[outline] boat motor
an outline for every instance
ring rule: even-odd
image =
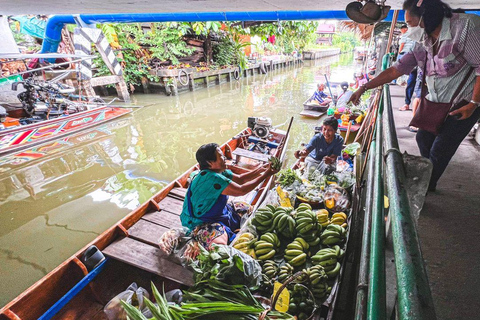
[[[248,120],[248,127],[251,128],[254,135],[262,139],[263,139],[267,138],[272,128],[272,121],[270,118],[262,117],[249,117]]]

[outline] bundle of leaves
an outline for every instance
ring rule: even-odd
[[[196,260],[191,265],[194,272],[195,284],[205,280],[217,280],[232,285],[245,285],[251,288],[257,288],[260,283],[260,278],[262,270],[258,262],[248,255],[231,247],[222,245],[213,245],[210,251],[204,249],[200,245],[201,251]]]

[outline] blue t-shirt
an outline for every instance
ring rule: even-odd
[[[315,91],[312,97],[312,100],[315,100],[319,102],[319,103],[323,103],[325,99],[326,98],[329,96],[322,91],[317,91],[319,90]]]
[[[312,138],[306,147],[307,150],[310,151],[309,156],[313,158],[318,161],[321,161],[325,156],[329,156],[333,155],[340,156],[343,146],[344,139],[338,134],[336,134],[333,140],[329,145],[326,141],[324,137],[320,132]]]

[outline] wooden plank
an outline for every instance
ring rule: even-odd
[[[314,118],[320,118],[326,112],[321,112],[310,110],[304,110],[299,114],[302,116]]]
[[[106,248],[103,252],[107,256],[138,268],[185,285],[189,286],[193,285],[193,273],[180,265],[170,261],[164,256],[159,248],[152,246],[130,238],[123,238],[123,239],[116,241]]]
[[[186,196],[186,195],[188,188],[184,188],[176,187],[178,188],[174,188],[170,191],[169,196],[173,196],[176,197],[180,199],[184,199]]]
[[[141,219],[134,225],[128,230],[129,236],[135,239],[146,243],[154,246],[158,246],[158,241],[165,231],[166,232],[170,228],[154,223],[147,220]]]
[[[170,212],[179,215],[181,214],[183,207],[183,201],[172,197],[167,196],[162,200],[158,203],[160,210],[162,210]]]
[[[168,228],[172,228],[181,227],[181,221],[179,216],[169,212],[165,211],[155,211],[157,212],[148,213],[143,216],[142,219],[152,222],[165,227]]]
[[[250,151],[245,149],[240,148],[236,148],[232,153],[234,155],[238,157],[244,157],[260,161],[267,162],[269,162],[268,161],[270,157],[269,155],[255,152]]]
[[[109,75],[111,76],[106,76],[93,78],[90,80],[91,86],[96,87],[96,86],[100,86],[117,83],[120,81],[121,77],[116,75]]]

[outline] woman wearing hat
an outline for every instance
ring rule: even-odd
[[[412,123],[419,127],[416,138],[421,155],[431,160],[434,165],[429,187],[429,191],[434,191],[438,181],[460,144],[480,117],[480,17],[475,15],[458,13],[453,13],[450,7],[440,0],[406,0],[403,5],[405,12],[405,19],[410,28],[409,37],[416,42],[415,46],[412,51],[406,54],[391,67],[384,71],[371,81],[358,89],[351,97],[351,102],[358,103],[361,96],[365,91],[388,83],[402,75],[408,74],[417,66],[424,71],[428,92],[417,112]],[[436,122],[432,119],[441,119]]]

